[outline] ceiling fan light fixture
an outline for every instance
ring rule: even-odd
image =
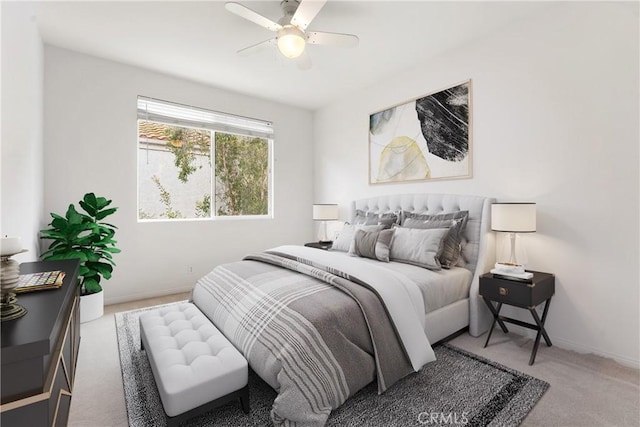
[[[304,52],[306,44],[306,38],[304,32],[295,26],[287,25],[278,31],[277,40],[277,45],[279,50],[285,57],[293,59],[299,57]]]

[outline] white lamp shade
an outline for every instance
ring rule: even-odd
[[[313,204],[313,220],[327,221],[339,219],[339,212],[337,204]]]
[[[493,231],[517,233],[536,232],[536,203],[498,203],[492,204],[491,215],[491,228]]]

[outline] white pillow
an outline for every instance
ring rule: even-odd
[[[438,258],[442,249],[444,238],[449,230],[448,228],[426,229],[395,227],[395,233],[390,250],[390,260],[420,266],[432,270],[441,270],[441,265]]]
[[[379,231],[383,229],[384,225],[353,225],[346,222],[342,229],[337,238],[334,242],[330,250],[335,251],[349,252],[354,239],[355,233],[356,230],[371,231]]]

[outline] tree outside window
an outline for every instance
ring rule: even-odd
[[[268,216],[270,212],[270,171],[271,139],[200,128],[174,125],[139,119],[138,126],[139,169],[139,220],[166,219],[184,219],[238,216]]]

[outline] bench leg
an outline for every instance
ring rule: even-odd
[[[167,427],[178,427],[184,420],[179,417],[167,417]]]
[[[251,413],[250,412],[250,400],[249,389],[248,385],[243,389],[241,391],[240,399],[242,410],[247,414]]]

